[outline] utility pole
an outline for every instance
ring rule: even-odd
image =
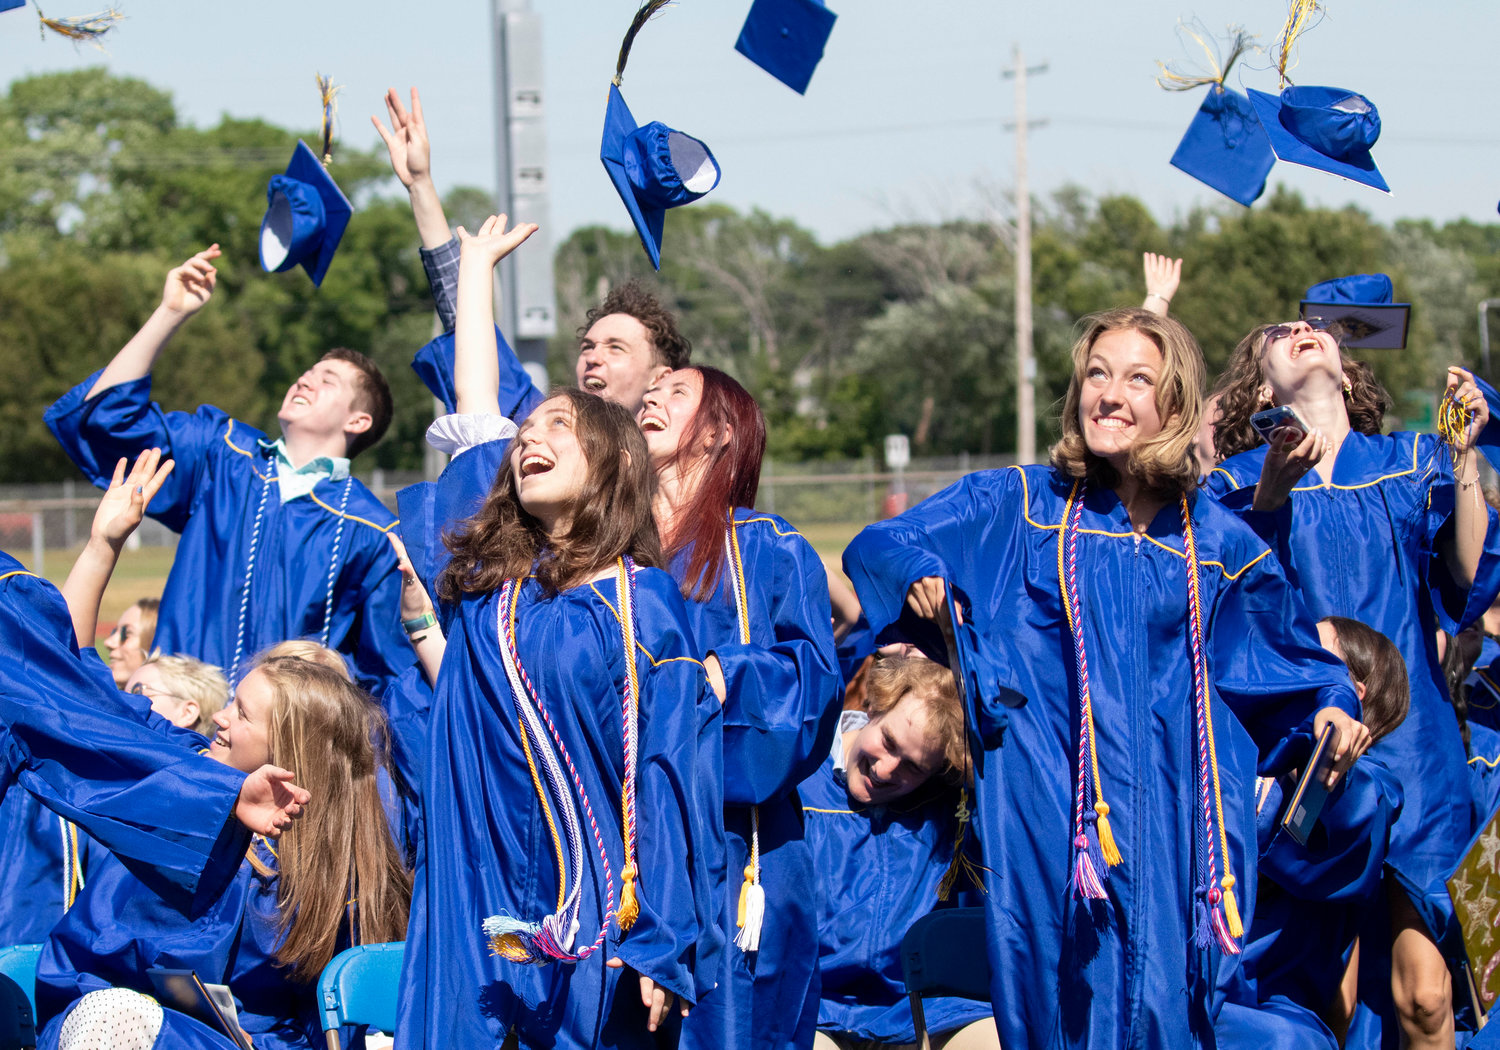
[[[547,389],[545,366],[548,339],[556,334],[556,306],[548,216],[549,182],[547,172],[541,17],[530,10],[530,0],[492,0],[492,16],[497,134],[497,213],[506,214],[511,224],[535,221],[541,228],[521,250],[504,259],[498,268],[500,307],[496,317],[500,328],[540,388]]]
[[[1005,126],[1016,131],[1016,249],[1015,330],[1017,381],[1017,463],[1025,465],[1036,461],[1036,439],[1035,401],[1036,367],[1033,351],[1031,225],[1029,189],[1027,175],[1027,132],[1030,127],[1044,127],[1046,120],[1027,122],[1026,76],[1046,72],[1047,64],[1028,68],[1024,62],[1020,46],[1016,44],[1013,50],[1013,67],[1003,71],[1003,77],[1015,80],[1015,120]]]

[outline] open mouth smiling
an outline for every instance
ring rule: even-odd
[[[555,465],[553,461],[539,454],[533,453],[523,457],[520,467],[520,476],[524,478],[550,471]]]

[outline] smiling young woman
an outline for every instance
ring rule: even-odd
[[[1340,725],[1345,766],[1363,749],[1357,702],[1342,666],[1321,648],[1311,619],[1263,543],[1223,507],[1198,495],[1194,441],[1201,414],[1203,365],[1195,339],[1179,322],[1133,308],[1091,316],[1082,323],[1052,464],[974,473],[898,518],[864,529],[844,557],[872,629],[936,647],[959,672],[983,755],[975,754],[978,833],[983,846],[996,1023],[1005,1047],[1194,1046],[1213,1042],[1218,1010],[1234,990],[1240,938],[1255,896],[1254,823],[1244,805],[1259,766],[1279,767],[1324,724]]]
[[[1416,1048],[1452,1045],[1452,988],[1441,944],[1457,944],[1455,918],[1445,883],[1471,834],[1464,745],[1447,695],[1433,627],[1453,632],[1481,617],[1500,591],[1500,545],[1496,516],[1480,496],[1476,442],[1489,417],[1486,401],[1464,369],[1448,368],[1446,395],[1472,413],[1469,427],[1451,443],[1436,435],[1380,432],[1390,399],[1367,365],[1345,354],[1333,332],[1301,322],[1256,326],[1238,345],[1218,388],[1221,413],[1215,443],[1223,460],[1204,483],[1209,492],[1238,514],[1273,547],[1316,617],[1343,616],[1363,621],[1396,643],[1411,673],[1410,714],[1399,728],[1380,741],[1376,752],[1397,775],[1406,801],[1391,834],[1388,889],[1395,932],[1391,988],[1405,1037]],[[1310,430],[1305,435],[1282,428],[1267,446],[1249,424],[1254,411],[1290,405]]]

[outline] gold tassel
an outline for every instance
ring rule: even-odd
[[[755,868],[752,863],[744,869],[744,878],[738,900],[737,913],[737,928],[743,928],[746,921],[748,897],[750,890],[754,883]]]
[[[48,29],[76,43],[86,42],[103,51],[103,47],[99,39],[115,27],[124,17],[118,10],[112,7],[92,15],[54,19],[46,17],[38,5],[37,9],[43,40]]]
[[[1222,86],[1232,66],[1246,51],[1256,51],[1255,37],[1241,27],[1232,25],[1228,27],[1230,35],[1227,56],[1221,59],[1217,49],[1217,42],[1211,47],[1206,28],[1179,20],[1178,32],[1191,38],[1206,54],[1211,73],[1181,72],[1158,60],[1157,86],[1170,91],[1186,91],[1209,85]]]
[[[1233,888],[1236,881],[1232,875],[1226,874],[1220,884],[1223,891],[1223,904],[1228,928],[1231,935],[1238,938],[1243,936],[1243,927]]]
[[[1281,90],[1285,89],[1288,79],[1286,74],[1288,68],[1291,50],[1302,34],[1311,26],[1313,18],[1319,11],[1319,0],[1291,0],[1287,19],[1277,43],[1277,66]]]
[[[498,956],[513,962],[523,963],[528,961],[531,957],[530,953],[525,947],[518,936],[512,933],[507,933],[490,938],[489,943],[492,955]]]
[[[332,161],[331,153],[335,119],[337,107],[336,98],[343,86],[334,86],[331,76],[327,78],[317,73],[316,80],[319,90],[323,115],[321,129],[322,148],[321,157],[325,169]]]
[[[954,839],[953,858],[938,887],[938,897],[941,902],[949,900],[957,886],[960,877],[966,877],[972,885],[982,893],[987,893],[980,872],[989,869],[978,866],[969,858],[963,847],[971,814],[967,804],[967,791],[961,793],[957,811],[958,829]]]
[[[1110,810],[1109,805],[1101,800],[1095,805],[1094,809],[1098,816],[1097,823],[1097,830],[1102,854],[1106,864],[1111,867],[1121,864],[1123,859],[1116,844],[1108,817]]]
[[[621,900],[617,915],[617,923],[621,931],[628,931],[635,923],[639,915],[639,906],[635,884],[637,875],[637,870],[634,864],[627,864],[622,871],[622,885]]]

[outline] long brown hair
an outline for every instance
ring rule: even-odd
[[[1135,331],[1151,341],[1162,354],[1162,367],[1157,378],[1155,405],[1162,424],[1158,434],[1137,441],[1129,450],[1127,470],[1147,491],[1169,499],[1196,489],[1199,471],[1194,448],[1202,414],[1205,371],[1201,351],[1194,337],[1180,322],[1137,308],[1121,308],[1084,317],[1082,333],[1072,349],[1073,375],[1063,403],[1060,440],[1050,449],[1053,467],[1074,478],[1087,478],[1091,486],[1114,489],[1121,483],[1116,471],[1107,461],[1089,452],[1079,419],[1082,385],[1088,360],[1097,340],[1108,331]]]
[[[1360,621],[1338,616],[1330,616],[1322,620],[1335,630],[1343,659],[1353,680],[1364,686],[1365,694],[1361,702],[1363,723],[1370,731],[1372,744],[1396,729],[1409,713],[1410,691],[1408,671],[1403,655],[1385,635]]]
[[[299,980],[313,982],[338,950],[349,901],[356,901],[357,929],[349,932],[365,943],[393,942],[405,938],[413,880],[393,839],[377,787],[376,770],[387,763],[388,733],[380,707],[363,691],[329,668],[301,659],[280,658],[261,663],[254,669],[265,676],[274,697],[267,728],[270,762],[294,772],[299,783],[312,793],[315,802],[282,835],[276,847],[281,944],[275,958]],[[262,875],[273,873],[252,851],[249,860]]]
[[[1266,347],[1265,334],[1272,324],[1257,325],[1239,342],[1212,395],[1218,398],[1220,414],[1214,425],[1214,441],[1217,459],[1221,462],[1231,456],[1258,446],[1263,440],[1250,424],[1250,415],[1272,405],[1261,395],[1265,381],[1263,363]],[[1384,416],[1391,399],[1368,365],[1347,355],[1340,346],[1341,362],[1346,384],[1344,399],[1351,429],[1364,434],[1381,433]]]
[[[681,437],[670,464],[704,446],[710,436],[716,439],[701,461],[683,465],[699,478],[694,496],[676,520],[664,552],[668,561],[684,550],[692,550],[681,585],[684,596],[700,602],[711,596],[723,569],[726,556],[723,541],[729,513],[736,507],[754,507],[766,442],[766,426],[760,406],[744,387],[725,373],[712,367],[694,366],[687,370],[698,372],[702,380],[702,397],[694,417]]]
[[[437,579],[437,595],[444,601],[457,602],[464,593],[486,593],[497,590],[505,580],[534,573],[547,591],[555,592],[580,583],[623,555],[630,555],[642,566],[660,566],[664,560],[651,506],[656,484],[645,440],[633,416],[624,407],[573,387],[554,390],[547,400],[565,398],[573,408],[575,431],[588,471],[582,491],[572,508],[567,535],[549,537],[541,522],[522,508],[508,456],[479,512],[442,537],[453,557]]]

